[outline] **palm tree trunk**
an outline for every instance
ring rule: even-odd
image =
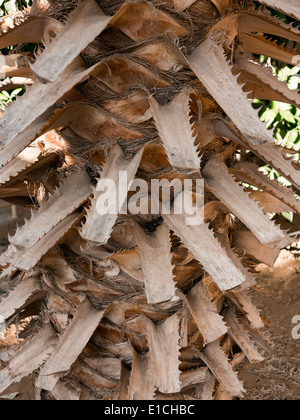
[[[2,18],[0,47],[17,46],[10,56],[1,56],[1,74],[8,84],[20,75],[27,92],[6,108],[0,122],[0,199],[31,209],[31,215],[9,238],[9,247],[0,257],[1,281],[6,291],[0,304],[0,315],[9,336],[17,318],[20,341],[8,349],[8,341],[0,340],[0,396],[17,391],[24,400],[27,393],[22,381],[31,379],[37,399],[227,399],[242,398],[245,390],[234,369],[247,358],[251,363],[260,362],[269,347],[262,331],[266,324],[251,300],[251,291],[256,288],[255,267],[260,262],[273,266],[282,248],[293,242],[287,233],[269,219],[269,212],[299,212],[299,205],[291,189],[279,185],[259,172],[259,162],[266,162],[289,180],[295,189],[300,189],[300,173],[293,161],[286,159],[284,150],[275,145],[272,134],[260,120],[249,99],[278,100],[299,106],[299,97],[273,76],[271,70],[258,62],[257,55],[265,55],[288,64],[297,64],[297,53],[275,43],[277,38],[300,42],[300,31],[293,25],[286,25],[265,7],[257,8],[253,1],[227,0],[175,0],[139,2],[80,0],[36,0],[31,11]],[[286,2],[263,0],[264,4],[299,19],[300,7],[297,0]],[[172,182],[175,187],[169,202],[158,188]],[[190,224],[192,204],[200,195],[202,201]],[[188,202],[179,213],[175,210],[182,196]],[[35,43],[35,54],[26,52],[26,43]],[[192,191],[182,191],[188,180],[194,182]],[[126,211],[127,204],[139,207],[136,213]],[[149,192],[157,206],[150,209]],[[203,194],[195,189],[195,185],[203,185]],[[245,184],[256,188],[247,191]]]

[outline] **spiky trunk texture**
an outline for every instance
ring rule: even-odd
[[[299,190],[300,174],[296,166],[273,141],[272,134],[260,121],[249,100],[253,98],[276,100],[299,105],[299,96],[273,76],[271,69],[255,62],[258,53],[289,64],[298,64],[297,50],[288,50],[277,38],[299,43],[300,33],[295,25],[286,25],[263,6],[259,8],[252,1],[228,0],[179,0],[136,2],[97,0],[35,1],[31,10],[1,19],[0,48],[16,45],[15,51],[1,58],[2,87],[31,85],[25,95],[7,108],[0,121],[1,144],[0,197],[10,202],[33,208],[31,217],[10,238],[9,248],[0,258],[2,273],[1,281],[8,291],[0,303],[0,314],[8,329],[17,320],[22,329],[19,343],[0,352],[0,396],[16,391],[25,398],[23,379],[30,378],[36,398],[71,399],[229,399],[243,397],[244,389],[235,372],[235,367],[247,357],[253,363],[263,360],[262,353],[269,348],[261,333],[264,323],[249,294],[256,285],[254,269],[258,261],[273,266],[281,249],[291,243],[290,237],[269,219],[268,212],[299,211],[300,206],[292,191],[263,176],[258,170],[261,161],[271,164]],[[145,180],[205,179],[204,223],[187,227],[186,215],[101,215],[98,205],[102,192],[96,189],[99,177],[117,181],[120,170],[127,171],[129,181],[139,177]],[[300,16],[300,1],[283,2],[264,0],[264,4],[277,8],[296,18]],[[36,43],[35,54],[24,53],[23,43]],[[123,202],[129,193],[128,185],[121,185]],[[249,192],[241,183],[257,187]]]

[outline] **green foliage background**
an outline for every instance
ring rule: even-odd
[[[272,101],[268,101],[254,100],[253,104],[254,108],[259,109],[259,115],[262,121],[266,122],[268,128],[274,130],[274,139],[277,144],[287,148],[292,149],[291,154],[295,155],[295,159],[300,163],[300,110],[294,106],[289,104]],[[290,89],[297,90],[300,82],[300,68],[298,67],[287,66],[281,69],[272,66],[273,72],[278,78],[281,81],[287,83]],[[260,59],[262,60],[271,61],[263,57]]]
[[[262,121],[264,121],[269,129],[274,131],[274,139],[277,144],[286,148],[290,149],[290,153],[286,155],[300,164],[300,109],[290,104],[272,101],[253,100],[253,107],[259,110],[259,115]],[[291,90],[298,90],[300,81],[300,68],[298,67],[287,66],[282,68],[272,66],[271,60],[266,57],[261,57],[261,61],[273,67],[273,74],[277,76],[280,81],[286,82]],[[284,185],[290,188],[291,184],[274,169],[267,164],[259,169],[266,175]],[[282,213],[282,216],[292,223],[293,220],[293,213]],[[299,195],[295,194],[296,198],[300,199]]]
[[[30,0],[0,0],[0,16],[2,16],[5,14],[9,14],[21,9],[23,7],[27,7],[29,4],[29,7],[32,3],[32,1]]]
[[[269,129],[274,131],[274,139],[277,144],[286,148],[291,149],[290,157],[300,163],[300,110],[295,106],[280,102],[255,100],[252,107],[259,110],[259,115],[262,121],[266,122]],[[282,63],[275,61],[268,57],[260,56],[261,63],[272,67],[273,73],[281,82],[286,82],[291,90],[299,90],[300,76],[300,67],[284,66]],[[260,169],[272,179],[276,179],[286,186],[292,185],[276,171],[267,165]],[[281,19],[287,24],[292,24],[299,26],[300,22],[296,22],[293,18],[289,17],[278,11],[268,8],[271,13]],[[280,44],[283,40],[276,37],[270,37]],[[260,3],[256,3],[258,8],[262,5]],[[300,196],[295,196],[300,200]],[[293,46],[296,48],[296,44]]]
[[[0,0],[0,18],[5,15],[7,15],[32,5],[32,0]],[[0,92],[0,109],[4,110],[5,106],[9,103],[15,100],[15,96],[21,95],[25,92],[25,88],[20,88],[22,89],[17,89],[6,92]],[[2,53],[7,55],[13,47],[3,50]]]

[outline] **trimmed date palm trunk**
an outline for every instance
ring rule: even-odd
[[[1,55],[2,90],[27,86],[27,92],[6,108],[0,120],[0,199],[31,209],[31,214],[9,239],[9,247],[0,257],[2,272],[0,286],[6,290],[0,304],[0,315],[8,331],[17,321],[18,343],[9,348],[4,340],[0,355],[0,396],[17,392],[24,396],[24,380],[31,382],[36,399],[225,399],[242,398],[245,391],[235,369],[246,358],[253,363],[261,361],[269,347],[261,331],[265,325],[260,313],[251,301],[251,289],[256,288],[255,267],[261,262],[273,267],[281,249],[292,243],[288,234],[270,220],[269,213],[300,212],[300,205],[293,192],[300,189],[300,173],[293,159],[286,157],[286,150],[274,145],[272,132],[260,121],[250,99],[275,100],[299,106],[299,95],[274,77],[271,68],[259,63],[257,57],[263,55],[288,64],[299,64],[296,48],[300,33],[296,26],[283,23],[266,6],[282,11],[295,19],[300,18],[300,0],[264,1],[218,0],[115,1],[99,0],[37,0],[31,8],[1,20],[0,48],[17,46],[10,55]],[[174,210],[153,214],[123,212],[131,193],[129,184],[135,179],[147,181],[180,180],[181,189],[187,179],[204,182],[204,202],[192,225],[186,223],[189,213],[185,207],[179,215]],[[101,182],[104,178],[115,182],[120,199],[115,213],[105,214]],[[263,162],[268,163],[292,183],[293,188],[285,188],[258,171]],[[35,54],[24,52],[23,44],[36,44]],[[118,176],[127,173],[127,183]],[[164,199],[156,190],[156,201]]]

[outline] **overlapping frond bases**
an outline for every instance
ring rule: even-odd
[[[299,213],[300,205],[292,191],[260,173],[258,164],[264,160],[290,181],[297,191],[300,187],[300,173],[295,162],[286,156],[287,151],[274,145],[272,134],[259,119],[248,100],[253,98],[279,100],[299,106],[299,95],[274,77],[271,69],[257,62],[255,54],[263,54],[289,64],[297,64],[300,33],[296,25],[286,25],[263,6],[245,8],[245,2],[229,0],[186,0],[119,2],[87,0],[35,1],[32,9],[3,18],[0,24],[0,48],[14,46],[10,54],[0,56],[1,87],[27,86],[27,92],[8,106],[0,120],[0,198],[32,209],[31,215],[9,239],[10,245],[0,258],[2,273],[0,287],[7,291],[0,302],[0,314],[9,329],[17,322],[18,342],[9,349],[6,341],[1,342],[0,365],[0,396],[17,392],[26,399],[24,380],[31,381],[36,398],[73,399],[224,399],[241,398],[245,390],[234,369],[247,357],[251,362],[261,361],[268,346],[260,336],[264,323],[249,294],[256,283],[253,269],[259,261],[273,267],[281,249],[291,242],[288,234],[270,220],[268,213],[288,211]],[[124,210],[132,195],[131,184],[134,179],[146,182],[168,180],[202,179],[205,183],[204,200],[204,222],[198,213],[192,227],[186,223],[190,208],[179,214],[171,209],[170,214],[130,214]],[[114,182],[118,194],[115,214],[104,213],[106,192],[100,187],[103,179]],[[299,19],[300,7],[297,0],[282,1],[264,0],[264,4]],[[28,52],[24,43],[35,44],[34,52]],[[181,200],[181,188],[170,199]],[[145,204],[147,197],[140,195],[140,205]]]

